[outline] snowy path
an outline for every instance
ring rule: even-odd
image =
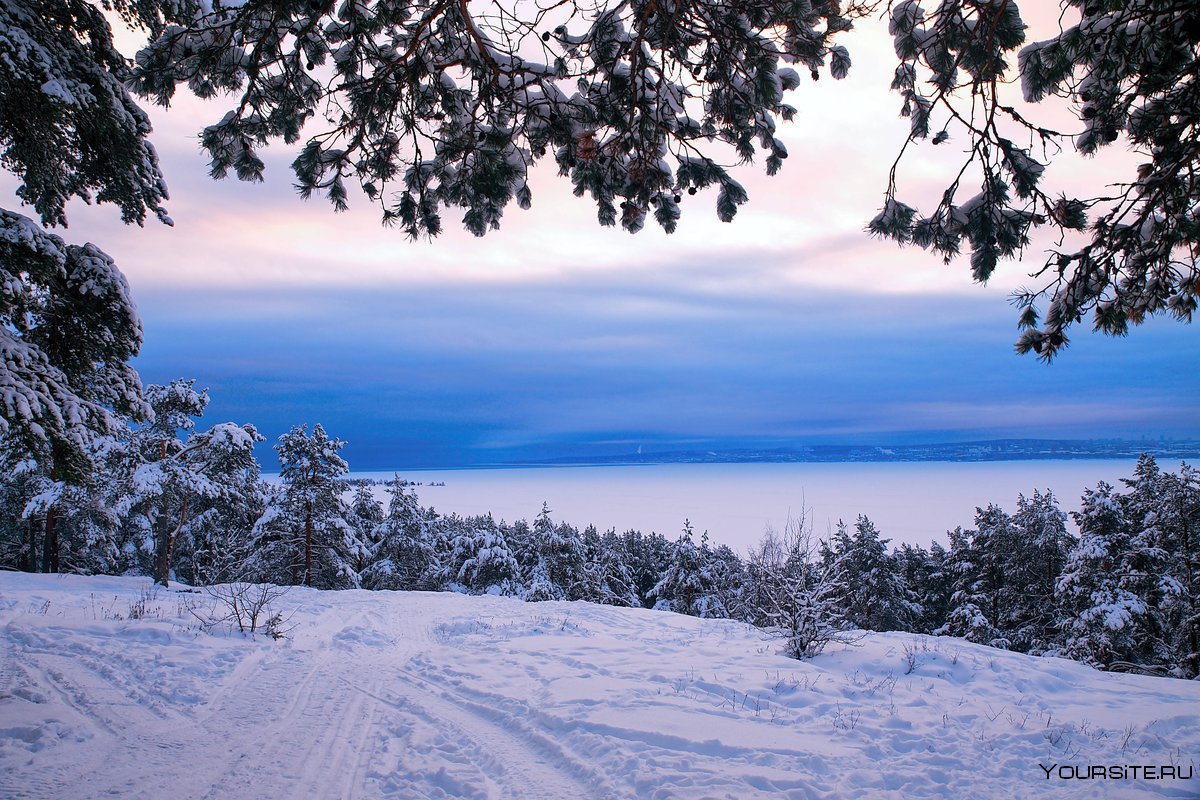
[[[183,607],[198,595],[158,591],[148,619],[117,618],[146,592],[145,581],[0,575],[0,798],[356,798],[510,800],[762,798],[1080,798],[1199,797],[1200,780],[1050,780],[1037,764],[1135,764],[1193,768],[1200,752],[1200,683],[1100,674],[1074,664],[999,652],[957,641],[898,635],[872,635],[860,649],[834,652],[807,665],[781,658],[762,633],[737,624],[570,603],[523,604],[509,599],[441,594],[293,591],[281,600],[296,627],[290,642],[200,633]]]
[[[205,702],[173,704],[131,680],[120,664],[106,664],[115,654],[97,651],[92,643],[54,627],[41,630],[9,623],[4,632],[15,645],[3,663],[8,683],[48,689],[76,718],[75,728],[95,740],[86,748],[58,749],[36,759],[36,779],[23,787],[14,775],[0,781],[0,796],[155,798],[169,793],[202,798],[255,797],[267,786],[274,797],[467,797],[557,799],[601,797],[594,792],[595,774],[549,739],[513,718],[464,697],[409,666],[411,659],[435,645],[420,613],[386,620],[369,596],[317,613],[314,626],[321,638],[299,637],[297,643],[252,650],[214,686]]]

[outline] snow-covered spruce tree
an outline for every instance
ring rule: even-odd
[[[764,154],[767,173],[777,173],[788,153],[775,135],[776,119],[796,113],[782,98],[804,75],[844,77],[851,65],[847,50],[834,42],[864,10],[860,3],[753,0],[732,4],[710,0],[551,4],[500,3],[493,7],[435,0],[417,2],[337,3],[330,0],[232,4],[151,1],[129,5],[150,30],[153,41],[138,54],[133,84],[142,95],[165,105],[182,83],[200,96],[233,95],[233,108],[201,135],[215,177],[233,170],[241,180],[260,180],[265,166],[256,151],[268,142],[306,140],[292,166],[302,195],[325,194],[338,209],[346,207],[350,179],[381,205],[385,222],[398,224],[412,236],[439,234],[446,208],[462,210],[465,227],[479,236],[496,227],[510,202],[526,208],[533,202],[528,179],[531,166],[548,156],[578,194],[593,197],[601,223],[638,231],[650,216],[668,232],[677,226],[683,194],[715,185],[718,217],[729,221],[747,194],[723,164]]]
[[[544,503],[532,527],[532,544],[536,549],[537,557],[527,577],[526,599],[535,601],[568,599],[573,600],[582,599],[585,593],[584,588],[586,554],[583,541],[577,529],[565,523],[554,524],[548,504]]]
[[[828,563],[840,563],[845,579],[833,590],[832,597],[840,608],[845,619],[852,626],[866,630],[880,631],[911,630],[913,619],[918,610],[894,559],[887,549],[888,540],[882,539],[874,524],[866,517],[859,514],[851,536],[846,525],[839,521],[838,528],[831,540],[824,547],[823,559]]]
[[[927,551],[923,547],[904,543],[894,552],[898,570],[911,596],[914,605],[910,631],[930,634],[945,624],[949,612],[953,588],[948,565],[949,554],[941,544],[935,541]]]
[[[1200,472],[1186,464],[1181,464],[1179,473],[1164,473],[1160,510],[1157,521],[1161,544],[1167,555],[1167,573],[1174,581],[1165,603],[1173,653],[1173,666],[1176,674],[1186,678],[1194,678],[1200,675]]]
[[[705,564],[705,573],[709,576],[710,584],[709,606],[711,615],[726,618],[737,618],[737,613],[742,605],[741,596],[745,580],[744,565],[740,557],[727,545],[721,544],[714,548],[709,545],[707,531],[702,535],[701,554]]]
[[[1016,348],[1049,359],[1068,344],[1067,329],[1089,314],[1095,329],[1119,336],[1154,314],[1166,313],[1189,322],[1197,308],[1200,280],[1196,249],[1200,242],[1199,185],[1195,179],[1200,163],[1200,8],[1191,0],[1062,0],[1059,32],[1044,41],[1028,42],[1018,3],[1007,0],[942,3],[896,0],[889,3],[891,32],[900,62],[892,84],[912,125],[901,153],[926,138],[934,145],[961,138],[967,161],[931,211],[922,212],[897,198],[896,169],[892,169],[882,211],[869,225],[873,233],[934,251],[949,260],[966,246],[974,278],[986,282],[1002,260],[1019,258],[1033,228],[1048,227],[1061,233],[1031,288],[1017,293],[1022,332]],[[1139,162],[1132,174],[1097,176],[1091,196],[1056,194],[1049,181],[1051,156],[1061,148],[1072,148],[1087,157],[1116,142],[1137,154]],[[1036,121],[1032,105],[1051,98],[1075,115],[1078,123],[1062,133]],[[1019,77],[1024,103],[1009,95],[1006,86]],[[968,188],[959,183],[979,179]]]
[[[374,559],[374,555],[380,542],[381,534],[380,527],[386,518],[382,504],[375,496],[369,481],[359,480],[354,482],[354,491],[348,507],[347,518],[354,529],[357,540],[365,546],[358,553],[358,560],[354,565],[355,571],[361,574]]]
[[[713,598],[711,577],[707,571],[706,557],[701,548],[696,546],[690,521],[685,520],[683,531],[674,544],[671,560],[649,595],[655,599],[654,608],[698,617],[716,617],[725,616],[722,609],[717,608]]]
[[[315,424],[310,435],[306,425],[296,426],[280,437],[275,447],[278,454],[282,485],[270,500],[264,513],[255,526],[250,554],[246,567],[249,578],[283,584],[299,584],[327,589],[353,588],[360,582],[353,565],[362,559],[365,545],[358,540],[355,529],[347,520],[347,510],[341,496],[345,488],[343,477],[348,471],[348,465],[338,453],[346,442],[329,436],[321,424]]]
[[[1169,569],[1169,554],[1164,548],[1159,526],[1160,503],[1163,497],[1163,473],[1152,456],[1144,455],[1139,458],[1132,478],[1120,479],[1129,490],[1116,496],[1128,526],[1127,552],[1120,567],[1124,586],[1145,603],[1145,612],[1139,620],[1136,664],[1167,668],[1173,660],[1170,642],[1172,635],[1167,608],[1175,583]]]
[[[988,509],[977,509],[976,525],[982,524],[987,532],[981,537],[976,531],[959,528],[949,532],[950,548],[947,566],[953,589],[950,600],[950,609],[944,625],[933,632],[937,635],[948,635],[968,639],[969,641],[1007,648],[1007,643],[997,624],[1001,608],[1000,592],[1003,585],[1003,567],[993,546],[994,542],[1003,538],[1004,527],[1012,524],[1003,510],[991,504]]]
[[[251,448],[233,428],[239,428],[249,435],[251,426],[223,423],[212,428],[205,456],[209,461],[206,474],[217,490],[205,496],[188,526],[188,535],[183,542],[185,546],[174,559],[176,573],[180,579],[193,585],[207,585],[232,582],[243,577],[243,566],[248,556],[253,527],[264,513],[270,492],[260,473],[261,469]],[[255,432],[257,442],[262,437]]]
[[[641,605],[637,595],[632,571],[624,560],[624,550],[621,539],[612,528],[601,535],[593,525],[588,525],[581,534],[585,554],[580,599],[599,604],[633,607]]]
[[[436,515],[420,506],[415,492],[408,491],[406,482],[396,475],[388,486],[389,502],[385,518],[376,530],[379,541],[372,551],[372,563],[362,575],[362,586],[369,589],[426,590],[436,588],[435,574],[440,570],[436,558],[438,546]]]
[[[628,530],[620,536],[624,562],[629,566],[634,582],[634,589],[643,607],[652,608],[657,599],[652,596],[653,589],[658,583],[672,556],[672,545],[663,535],[653,532],[645,535],[636,530]]]

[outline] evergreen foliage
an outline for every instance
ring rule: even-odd
[[[1035,227],[1055,228],[1061,237],[1033,278],[1038,282],[1017,294],[1022,332],[1016,348],[1049,359],[1068,344],[1067,329],[1090,314],[1094,329],[1118,336],[1160,312],[1189,322],[1196,309],[1200,283],[1196,254],[1200,233],[1195,175],[1200,162],[1200,7],[1189,0],[1063,0],[1060,32],[1045,41],[1026,42],[1026,27],[1016,3],[1009,0],[939,3],[897,0],[889,3],[890,27],[899,64],[892,85],[911,124],[902,153],[921,140],[936,145],[961,136],[967,161],[931,211],[923,213],[899,199],[895,168],[891,172],[882,210],[868,226],[875,234],[932,250],[948,260],[967,248],[974,279],[985,283],[1003,259],[1019,259]],[[1134,174],[1098,180],[1091,197],[1056,194],[1047,181],[1052,154],[1066,147],[1088,156],[1119,142],[1139,156]],[[1078,133],[1060,132],[1033,120],[1034,111],[1006,96],[1005,85],[1019,78],[1026,105],[1057,97],[1077,116]],[[979,181],[966,188],[960,182],[973,177]]]
[[[389,502],[386,514],[375,528],[373,538],[377,540],[372,549],[371,562],[364,570],[362,576],[362,588],[406,590],[436,588],[437,560],[436,515],[422,508],[415,493],[407,490],[406,483],[396,475],[388,486]]]
[[[448,552],[443,564],[444,582],[452,589],[473,593],[485,593],[509,595],[523,594],[520,569],[501,528],[490,515],[462,519],[452,515],[446,519]],[[535,583],[532,575],[527,592],[534,599],[553,599],[553,588],[546,583],[547,577],[543,573],[540,583]]]
[[[831,596],[847,622],[855,628],[879,631],[909,630],[918,611],[917,605],[910,597],[895,557],[887,551],[888,540],[882,539],[874,524],[867,517],[859,515],[852,536],[842,522],[821,557],[831,570],[836,563],[844,578],[831,589]]]
[[[229,94],[234,107],[201,135],[215,177],[232,170],[243,180],[261,180],[264,165],[257,151],[271,141],[304,142],[292,166],[302,195],[323,194],[340,210],[348,205],[348,179],[382,207],[384,221],[401,226],[410,236],[438,235],[447,208],[462,210],[464,226],[478,236],[498,227],[507,205],[531,206],[530,168],[547,157],[578,194],[593,198],[600,223],[637,231],[650,219],[671,232],[681,214],[682,192],[714,186],[717,216],[728,222],[748,196],[725,165],[764,154],[767,173],[777,173],[788,151],[775,135],[776,119],[794,116],[782,95],[802,80],[794,65],[816,80],[825,69],[835,78],[846,77],[850,54],[835,41],[865,9],[858,3],[815,2],[802,4],[757,0],[731,5],[712,0],[543,6],[515,4],[492,12],[446,1],[372,4],[281,2],[262,4],[141,3],[153,39],[137,56],[133,85],[142,96],[166,104],[183,83],[201,97]]]
[[[331,588],[352,588],[358,585],[360,577],[353,566],[365,557],[367,548],[347,518],[348,511],[341,497],[348,465],[338,453],[346,442],[328,436],[322,425],[316,424],[310,435],[306,425],[297,426],[280,436],[275,448],[279,457],[282,486],[270,499],[263,516],[256,522],[248,567],[253,580]]]

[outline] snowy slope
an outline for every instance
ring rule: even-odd
[[[209,596],[174,589],[149,592],[146,579],[0,574],[0,798],[546,798],[944,798],[1200,797],[1200,777],[1067,780],[1038,766],[1169,765],[1193,771],[1200,756],[1200,682],[1105,674],[1069,662],[1026,657],[951,640],[904,634],[869,635],[854,649],[837,648],[809,664],[788,660],[764,633],[737,623],[575,603],[526,604],[512,599],[444,594],[292,591],[276,603],[295,627],[290,641],[202,631],[187,605],[212,606]],[[141,601],[147,615],[129,620]]]

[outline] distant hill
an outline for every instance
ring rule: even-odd
[[[768,449],[685,450],[563,457],[533,461],[514,462],[506,466],[550,466],[694,463],[818,463],[841,462],[970,462],[1024,460],[1067,460],[1136,458],[1144,452],[1162,460],[1200,458],[1200,440],[1110,440],[999,439],[995,440],[954,443],[906,445],[818,445]]]

